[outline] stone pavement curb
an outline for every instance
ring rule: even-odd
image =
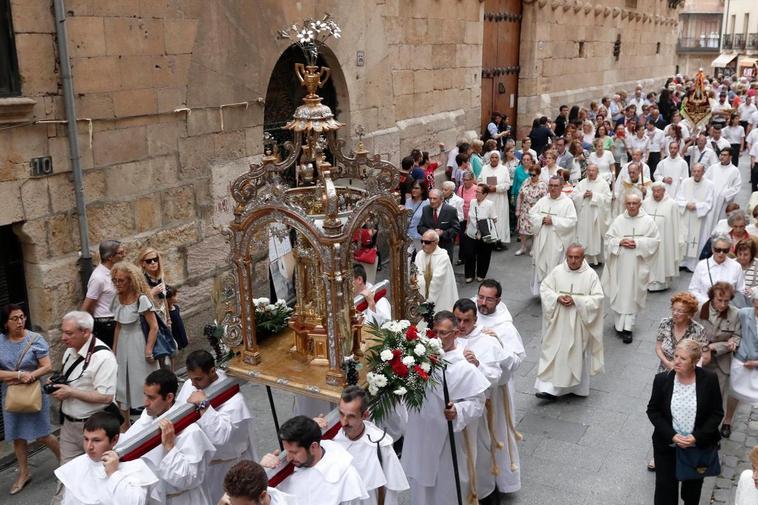
[[[703,493],[703,497],[710,496],[710,501],[706,502],[716,505],[725,505],[734,503],[737,482],[742,471],[751,468],[751,463],[748,458],[748,454],[752,448],[758,444],[758,406],[752,407],[741,405],[734,418],[744,420],[734,424],[731,438],[722,440],[721,445],[721,455],[722,471],[720,476],[709,480],[714,481],[713,489],[710,494]]]

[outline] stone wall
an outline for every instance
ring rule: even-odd
[[[212,299],[214,282],[227,268],[227,247],[218,231],[232,216],[226,190],[230,181],[261,153],[266,90],[272,69],[288,43],[273,37],[278,28],[330,11],[343,29],[343,39],[330,41],[329,63],[333,72],[347,137],[359,123],[368,131],[366,145],[395,162],[413,147],[434,149],[439,141],[453,144],[460,131],[476,128],[480,114],[481,4],[478,0],[302,0],[219,1],[193,0],[67,0],[68,31],[75,92],[91,248],[106,237],[124,240],[131,260],[141,246],[150,245],[164,252],[168,282],[179,286],[183,310],[193,339],[201,340],[201,325],[213,318]],[[22,242],[31,313],[35,325],[47,333],[53,345],[60,348],[55,331],[63,314],[81,303],[83,294],[76,267],[80,246],[65,124],[35,122],[64,120],[51,0],[12,0],[12,10],[23,95],[36,101],[30,119],[36,123],[0,131],[0,200],[0,225],[12,224]],[[43,178],[29,179],[28,164],[31,157],[52,155],[55,174]],[[356,51],[365,51],[365,66],[357,66]]]
[[[620,89],[630,90],[639,82],[647,89],[658,88],[675,70],[677,11],[668,8],[667,3],[659,0],[636,0],[636,8],[627,7],[628,0],[609,0],[601,2],[581,2],[577,0],[534,0],[524,3],[521,38],[518,113],[518,123],[521,134],[529,128],[534,118],[543,115],[555,117],[560,104],[588,104],[590,100],[609,95]],[[619,33],[621,37],[621,49],[618,61],[613,57],[613,46]]]

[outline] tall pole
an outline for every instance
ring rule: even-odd
[[[452,459],[457,498],[458,505],[462,505],[462,498],[460,478],[456,446],[454,435],[453,424],[451,420],[447,420],[448,428],[448,433],[450,444]],[[450,405],[449,393],[446,380],[446,372],[443,368],[443,393],[445,406],[446,410]]]
[[[63,89],[64,106],[66,115],[70,162],[74,181],[74,192],[79,223],[80,247],[80,277],[84,292],[93,269],[88,234],[88,225],[83,188],[83,179],[80,158],[80,153],[72,75],[68,49],[65,7],[64,0],[54,0],[54,6],[56,26],[56,34]]]

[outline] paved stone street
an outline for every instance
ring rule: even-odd
[[[525,436],[520,448],[522,472],[522,490],[501,500],[505,504],[608,505],[650,505],[653,496],[654,474],[646,471],[646,464],[652,453],[651,441],[652,427],[644,414],[657,364],[655,353],[655,331],[661,318],[669,315],[669,297],[677,290],[686,289],[690,275],[685,272],[668,292],[649,295],[647,311],[639,315],[634,342],[626,346],[615,336],[611,317],[605,317],[605,373],[591,379],[591,395],[585,399],[573,398],[547,403],[535,398],[533,389],[540,342],[541,311],[538,299],[528,296],[531,271],[529,256],[514,257],[515,245],[507,251],[494,254],[490,275],[501,280],[505,287],[504,299],[524,340],[528,357],[517,373],[517,399],[518,428]],[[719,503],[731,503],[738,474],[750,465],[746,461],[746,451],[758,442],[758,410],[752,413],[752,421],[748,427],[749,409],[742,406],[735,418],[732,438],[722,444],[723,477],[707,479],[701,503],[711,503],[711,496]],[[15,497],[3,497],[4,505],[41,505],[47,503],[55,487],[52,471],[55,464],[49,452],[41,451],[31,457],[33,480],[27,489]],[[264,388],[256,386],[245,386],[245,394],[260,421],[257,428],[262,452],[275,448],[276,440]],[[275,393],[280,421],[286,419],[291,411],[292,400],[289,395]],[[14,468],[0,470],[0,493],[5,494],[15,478]],[[746,203],[749,189],[747,159],[743,157],[742,172],[745,183],[739,202]],[[460,296],[472,296],[475,291],[475,284],[461,284]]]

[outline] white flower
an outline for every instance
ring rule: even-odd
[[[406,365],[407,366],[411,366],[415,364],[415,361],[413,357],[411,356],[407,356],[403,358],[402,359],[402,363]]]
[[[266,310],[269,311],[273,311],[277,308],[276,306],[272,304],[268,304],[267,306],[266,304]]]
[[[268,305],[270,304],[270,300],[267,298],[263,297],[258,299],[256,304],[264,305]]]
[[[373,396],[374,396],[378,393],[379,389],[375,385],[371,384],[369,384],[368,389],[369,393]]]
[[[404,331],[410,327],[411,325],[410,321],[406,320],[401,320],[397,322],[398,326],[400,329],[400,331]]]
[[[442,344],[439,338],[430,338],[428,342],[429,347],[430,347],[433,352],[438,353],[442,348]]]
[[[371,372],[367,373],[367,381],[370,387],[371,385],[378,390],[378,389],[386,386],[388,382],[387,378],[384,375]]]
[[[286,301],[282,299],[278,299],[275,304],[277,306],[282,307],[286,306]]]
[[[426,348],[423,344],[419,343],[414,348],[414,353],[418,356],[422,356],[426,353]]]
[[[407,391],[405,387],[401,387],[393,391],[394,394],[400,396],[406,395]]]
[[[384,349],[380,354],[380,356],[381,360],[385,362],[389,361],[393,358],[393,354],[391,350],[387,349]]]
[[[431,366],[428,362],[424,362],[419,365],[420,367],[423,371],[428,373],[430,371],[431,367]]]

